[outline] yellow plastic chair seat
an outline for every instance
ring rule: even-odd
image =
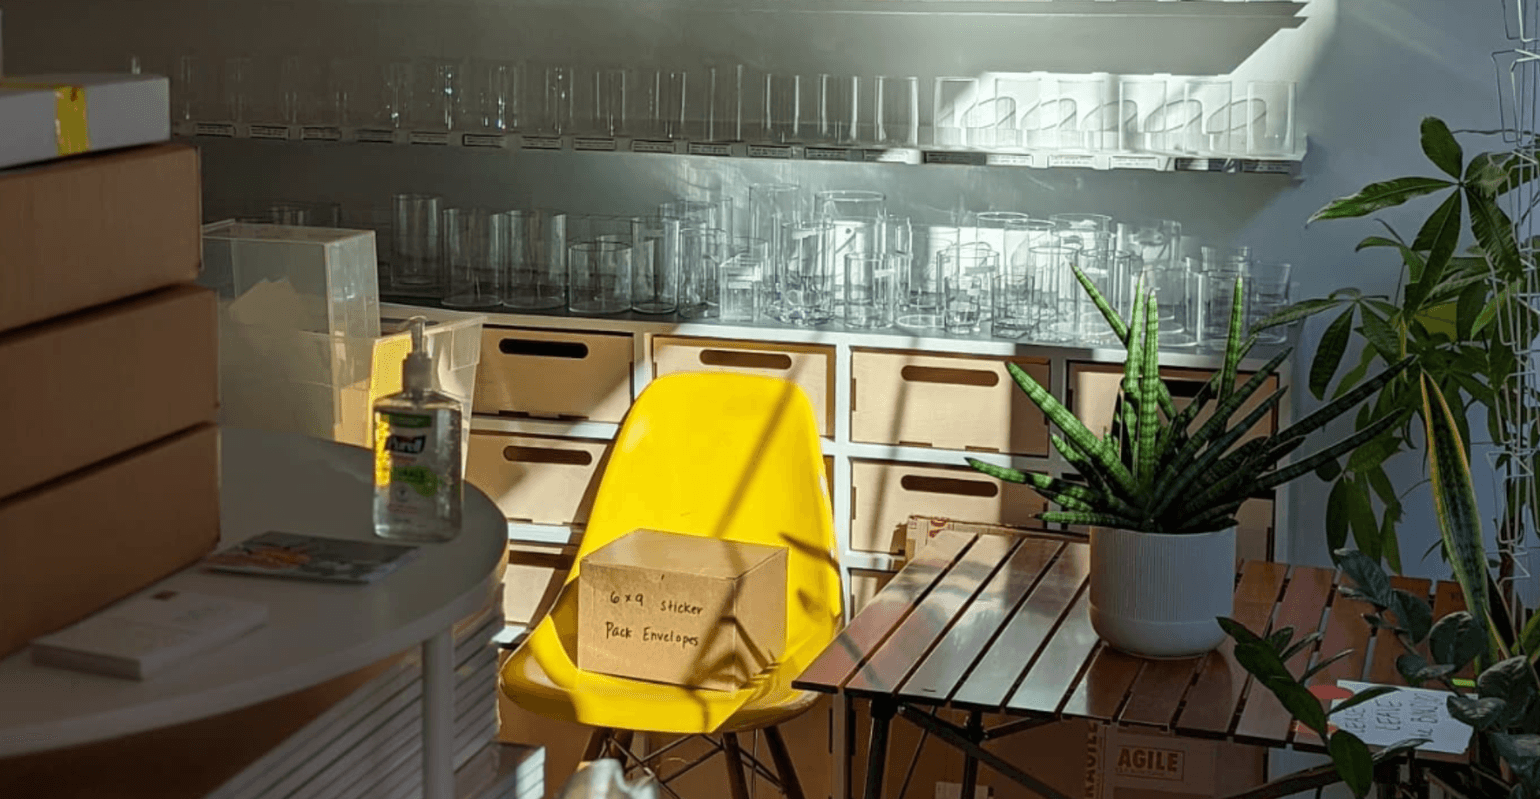
[[[617,437],[571,571],[556,604],[502,668],[500,684],[506,696],[520,706],[550,718],[600,727],[675,734],[711,733],[723,729],[749,729],[772,724],[805,708],[809,698],[790,684],[836,635],[842,615],[840,573],[820,446],[810,402],[796,385],[782,380],[745,375],[690,373],[658,378],[641,394]],[[740,691],[716,691],[647,682],[577,670],[575,663],[578,578],[583,557],[637,528],[787,547],[787,639],[781,660]]]

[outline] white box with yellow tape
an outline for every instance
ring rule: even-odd
[[[88,152],[93,152],[165,141],[170,139],[169,81],[163,76],[128,74],[53,74],[48,75],[0,77],[0,168],[32,163]]]

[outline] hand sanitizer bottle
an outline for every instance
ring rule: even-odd
[[[460,401],[434,390],[432,361],[425,346],[425,317],[417,316],[409,320],[413,348],[403,363],[403,391],[380,398],[373,407],[373,433],[375,464],[374,526],[377,537],[416,542],[447,541],[460,531],[463,499],[462,464],[462,410]]]

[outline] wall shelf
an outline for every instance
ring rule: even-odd
[[[975,74],[984,70],[1212,74],[1228,73],[1276,33],[1302,25],[1305,2],[1251,2],[1135,0],[841,0],[813,2],[747,2],[743,0],[657,0],[638,2],[615,0],[456,0],[426,3],[421,0],[350,0],[346,6],[443,9],[459,6],[467,16],[487,22],[515,15],[535,29],[552,31],[550,48],[567,48],[601,35],[584,21],[608,21],[614,30],[596,48],[612,61],[641,63],[632,56],[653,54],[659,41],[708,55],[718,64],[738,60],[775,71],[806,69],[810,58],[830,64],[860,64],[864,74]],[[967,43],[967,47],[937,46],[940,42]],[[569,31],[545,23],[561,19]]]
[[[396,130],[361,130],[320,127],[199,122],[179,124],[179,138],[195,143],[215,139],[246,139],[312,145],[382,147],[391,145],[421,149],[448,149],[487,152],[580,152],[679,155],[774,162],[877,163],[910,166],[982,166],[1019,169],[1128,170],[1151,172],[1187,172],[1298,176],[1303,154],[1290,157],[1197,157],[1152,153],[1033,151],[1020,150],[995,152],[922,148],[883,148],[788,144],[727,143],[576,136],[542,136],[511,134],[455,133],[414,133]]]

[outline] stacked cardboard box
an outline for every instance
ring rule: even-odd
[[[0,465],[0,658],[37,636],[67,625],[193,562],[218,543],[217,334],[213,293],[192,285],[200,265],[199,155],[189,146],[159,144],[72,157],[0,173],[0,372],[6,375],[0,398],[0,437],[8,454]]]

